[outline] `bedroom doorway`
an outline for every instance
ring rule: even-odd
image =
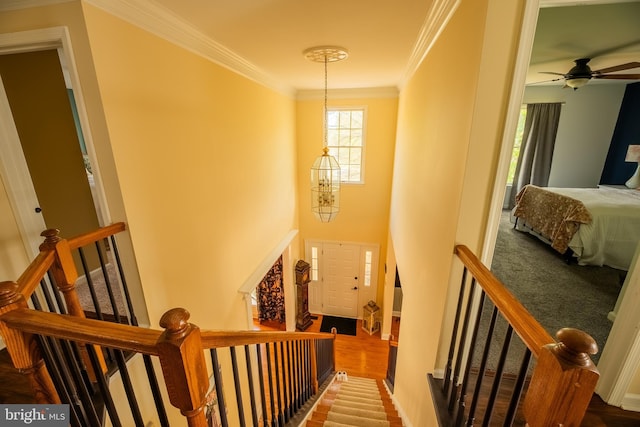
[[[59,228],[63,236],[73,236],[96,228],[101,224],[109,223],[106,211],[98,206],[106,206],[97,174],[97,163],[92,155],[92,140],[88,125],[81,91],[73,89],[79,85],[72,56],[68,55],[70,44],[68,32],[63,28],[56,28],[0,35],[0,70],[2,77],[0,92],[0,130],[3,136],[1,172],[12,210],[28,255],[31,259],[39,252],[40,232],[47,228]],[[36,127],[28,125],[35,122],[43,123]]]
[[[626,406],[640,409],[637,399],[633,400],[627,391],[640,366],[640,334],[637,329],[640,325],[640,314],[635,308],[640,302],[640,268],[637,262],[638,254],[637,250],[625,283],[626,290],[625,297],[619,304],[618,314],[606,343],[606,349],[600,349],[601,357],[598,367],[601,375],[596,391],[607,403],[620,407],[624,402]],[[506,192],[505,178],[507,174],[513,146],[513,137],[516,131],[518,116],[522,103],[526,72],[529,64],[537,22],[540,2],[536,0],[526,1],[523,23],[513,78],[511,96],[506,117],[505,131],[494,184],[494,194],[487,226],[487,235],[482,253],[486,254],[482,262],[491,266],[495,251],[500,219],[503,209]],[[544,2],[544,7],[567,6],[562,0],[550,0]],[[589,4],[605,3],[598,0],[590,0],[582,3]]]

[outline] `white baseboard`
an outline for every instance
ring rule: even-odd
[[[622,400],[621,408],[629,411],[640,412],[640,394],[626,393]]]
[[[390,338],[391,334],[389,333],[385,333],[381,335],[381,340],[387,340],[387,342]]]
[[[386,381],[383,380],[382,382],[384,386],[391,398],[395,408],[397,410],[398,414],[402,420],[403,427],[413,427],[412,423],[409,421],[407,416],[403,409],[399,404],[394,395],[389,389],[387,385]]]
[[[434,378],[439,379],[444,379],[444,369],[435,369],[433,373],[432,374]]]

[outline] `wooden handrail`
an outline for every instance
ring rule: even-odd
[[[161,335],[162,331],[72,316],[27,309],[17,309],[0,316],[0,320],[12,328],[28,333],[49,336],[85,343],[89,343],[129,351],[134,351],[157,356],[156,344]]]
[[[126,230],[126,226],[124,222],[119,222],[103,227],[96,230],[73,237],[68,239],[69,246],[71,250],[93,243],[102,239],[107,238],[118,233]]]
[[[8,326],[28,333],[45,335],[85,343],[90,343],[123,350],[140,352],[151,355],[157,355],[156,343],[163,331],[71,316],[25,309],[18,309],[0,316],[0,321],[5,322]],[[335,335],[328,333],[284,332],[241,331],[201,331],[203,349],[207,349],[295,340],[330,339],[335,339]]]
[[[203,347],[208,349],[235,346],[259,344],[296,340],[331,339],[335,339],[335,335],[328,333],[288,332],[242,331],[209,331],[201,330]]]
[[[16,282],[18,286],[17,292],[23,295],[25,299],[28,299],[35,290],[40,284],[40,282],[55,261],[55,251],[41,251],[21,275]]]
[[[455,245],[455,253],[476,279],[477,283],[482,287],[485,292],[522,340],[536,358],[540,356],[541,351],[544,346],[551,343],[556,343],[553,338],[528,311],[506,288],[474,254],[469,248],[463,245]]]

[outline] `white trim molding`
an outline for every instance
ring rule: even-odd
[[[400,85],[401,88],[411,77],[416,71],[455,12],[462,0],[437,0],[434,1],[425,21],[422,26],[417,40],[415,44],[405,71],[405,75]]]
[[[142,0],[84,0],[88,3],[151,33],[258,83],[289,96],[294,97],[294,91],[292,87],[276,79],[264,71],[227,48],[208,37],[181,18],[156,3]]]
[[[622,401],[621,408],[628,411],[640,412],[640,394],[627,393],[624,397]]]

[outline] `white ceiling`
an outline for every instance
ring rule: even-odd
[[[400,2],[379,0],[152,0],[194,26],[199,31],[232,51],[272,77],[296,89],[321,89],[324,83],[324,65],[307,61],[301,53],[307,48],[319,45],[338,45],[346,48],[350,55],[347,60],[329,65],[329,88],[400,87],[406,77],[413,53],[433,4],[439,7],[443,1],[425,0],[404,0]],[[640,1],[624,1],[615,4],[610,0],[595,0],[586,5],[541,8],[536,33],[527,83],[547,81],[553,77],[538,72],[547,71],[566,73],[573,65],[573,59],[587,57],[593,58],[589,65],[593,70],[632,61],[640,61]],[[545,4],[567,4],[566,0],[546,0]],[[607,83],[624,84],[629,82],[608,80]],[[625,72],[640,73],[640,69]]]
[[[304,59],[302,52],[309,47],[321,45],[339,45],[349,50],[349,59],[329,65],[329,89],[401,87],[420,59],[431,34],[430,23],[441,22],[443,11],[458,0],[157,0],[85,0],[168,38],[177,36],[179,44],[187,45],[194,42],[217,58],[221,52],[231,69],[240,64],[244,74],[286,90],[322,89],[324,82],[324,65]],[[574,58],[593,57],[589,65],[594,70],[633,61],[640,61],[640,0],[539,0],[543,6],[540,11],[527,83],[547,82],[552,76],[538,73],[544,71],[566,73],[573,65]],[[0,0],[0,10],[63,2],[72,0]],[[598,83],[627,84],[622,80],[599,80]],[[639,68],[622,73],[640,73]]]
[[[306,48],[322,45],[338,45],[347,49],[350,55],[345,61],[329,64],[329,83],[331,88],[352,88],[398,86],[405,75],[413,49],[433,0],[404,0],[400,2],[384,0],[153,0],[177,16],[187,21],[201,32],[245,59],[266,73],[296,89],[318,89],[324,86],[324,64],[307,61],[302,53]]]

